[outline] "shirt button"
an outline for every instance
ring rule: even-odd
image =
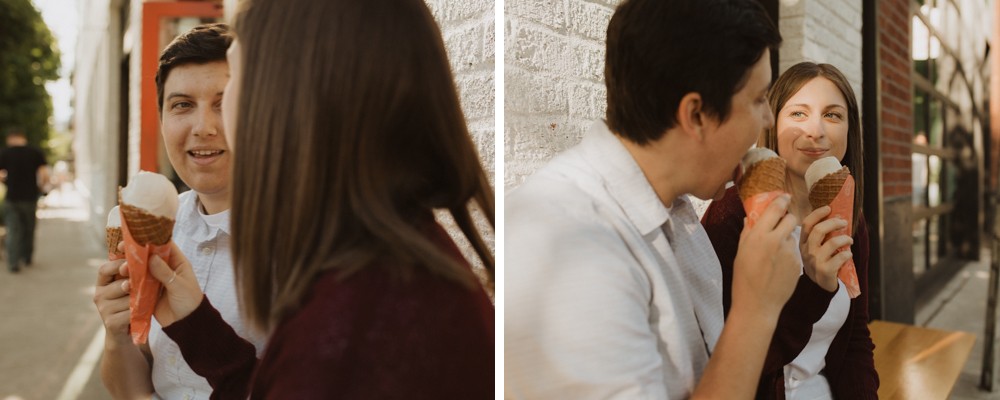
[[[175,366],[176,364],[176,357],[174,356],[170,356],[169,360],[169,364],[172,366]]]
[[[212,254],[214,250],[212,247],[207,246],[202,248],[202,254],[206,256],[207,256]]]
[[[192,398],[192,396],[188,394],[186,394],[184,398],[186,400],[191,400]]]

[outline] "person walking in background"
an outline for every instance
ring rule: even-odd
[[[293,0],[240,2],[233,24],[237,37],[229,51],[230,78],[222,105],[226,137],[233,154],[233,253],[239,299],[248,321],[270,336],[262,358],[220,318],[214,300],[203,296],[189,261],[174,247],[169,266],[154,256],[149,272],[164,284],[165,291],[154,316],[178,345],[187,363],[213,386],[213,399],[315,399],[370,398],[482,399],[494,397],[494,308],[468,262],[432,214],[435,209],[449,212],[492,277],[495,259],[470,215],[470,202],[476,203],[493,229],[494,194],[466,126],[441,34],[424,0]]]
[[[720,197],[747,150],[773,121],[766,99],[771,77],[770,52],[782,42],[776,27],[757,0],[626,0],[616,9],[608,27],[605,75],[608,97],[606,121],[597,121],[579,144],[557,156],[506,197],[505,322],[505,396],[516,399],[603,398],[683,399],[688,397],[729,399],[752,398],[779,312],[791,293],[799,273],[795,239],[790,235],[798,219],[787,214],[788,196],[777,197],[755,226],[742,231],[734,285],[734,309],[724,327],[720,265],[687,195],[705,199]]]
[[[36,147],[29,145],[24,132],[18,129],[11,129],[6,136],[7,148],[0,152],[0,169],[4,174],[4,182],[7,188],[4,205],[5,207],[4,216],[7,232],[6,240],[8,269],[11,273],[17,273],[22,266],[31,266],[34,248],[37,204],[42,192],[41,188],[48,182],[48,164],[42,151]]]
[[[231,233],[230,220],[232,155],[224,137],[221,109],[223,91],[228,81],[227,50],[234,37],[226,24],[208,24],[196,27],[173,40],[161,53],[156,78],[163,141],[169,159],[179,177],[191,190],[180,194],[172,239],[193,264],[192,276],[199,287],[218,309],[223,319],[259,353],[265,340],[264,335],[251,330],[242,318],[236,296],[231,251]],[[157,321],[152,321],[147,345],[135,346],[129,335],[129,300],[127,280],[117,275],[124,260],[107,262],[99,268],[94,300],[106,329],[105,344],[101,365],[101,381],[115,398],[145,398],[151,395],[163,399],[208,399],[213,390],[209,383],[186,364],[176,343],[166,336]]]
[[[874,366],[873,345],[868,328],[868,230],[861,211],[864,173],[860,117],[857,100],[848,80],[833,65],[804,62],[792,66],[777,79],[768,97],[777,124],[761,136],[758,145],[771,149],[787,161],[787,187],[792,196],[790,211],[803,221],[802,228],[795,233],[800,239],[802,273],[793,295],[782,311],[760,380],[756,398],[761,399],[876,399],[879,382]],[[845,227],[849,222],[839,218],[824,219],[832,212],[828,206],[812,209],[805,179],[806,171],[815,160],[831,156],[836,157],[856,177],[853,239],[847,235],[827,236],[836,229]],[[728,315],[735,306],[733,292],[734,261],[742,245],[739,240],[746,214],[736,186],[727,190],[723,199],[712,203],[702,220],[721,263],[723,276],[724,309]],[[838,269],[852,256],[855,263],[861,294],[850,300],[844,283],[837,278]],[[840,247],[853,244],[850,251],[836,252]]]

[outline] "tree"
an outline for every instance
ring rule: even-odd
[[[60,63],[59,51],[51,32],[43,20],[40,13],[29,0],[0,0],[0,136],[13,127],[23,129],[30,143],[45,149],[52,130],[52,118],[53,110],[51,97],[46,90],[45,83],[58,78]]]

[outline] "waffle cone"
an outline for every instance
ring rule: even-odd
[[[174,223],[173,219],[156,216],[140,208],[125,203],[122,199],[119,190],[119,205],[122,215],[122,220],[123,224],[127,224],[130,234],[138,244],[143,246],[148,244],[159,245],[167,244],[171,240]]]
[[[741,200],[745,201],[759,194],[775,191],[784,191],[786,178],[786,164],[785,160],[779,157],[774,157],[758,162],[748,167],[738,185],[738,190]]]
[[[118,244],[124,239],[122,231],[120,227],[106,227],[106,241],[108,248],[109,259],[117,259],[124,258],[124,252],[118,250]]]
[[[809,200],[813,209],[819,208],[830,204],[839,193],[850,173],[848,167],[844,167],[836,172],[828,174],[812,185],[809,191]]]

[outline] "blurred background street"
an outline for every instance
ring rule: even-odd
[[[23,269],[17,274],[10,274],[5,268],[0,271],[0,355],[0,400],[54,399],[110,399],[99,382],[97,373],[93,373],[103,345],[103,328],[92,300],[97,267],[107,259],[104,241],[87,228],[88,217],[84,199],[70,182],[44,197],[40,204],[36,255],[32,266]]]

